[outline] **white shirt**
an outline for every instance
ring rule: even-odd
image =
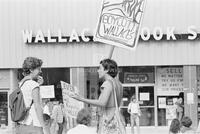
[[[81,124],[78,124],[77,126],[71,129],[66,133],[69,134],[97,134],[95,130],[95,129],[89,127]]]
[[[131,110],[131,114],[139,114],[139,103],[135,102],[137,103],[130,102],[132,103],[129,103],[128,108],[128,110]]]
[[[21,89],[23,94],[24,100],[26,107],[30,107],[31,103],[33,99],[32,98],[32,90],[37,87],[39,87],[39,84],[36,82],[32,80],[28,80],[22,85]],[[40,123],[35,110],[34,103],[33,103],[29,112],[29,114],[24,121],[19,122],[19,123],[29,125],[33,124],[33,126],[42,127]],[[20,87],[22,83],[19,83]],[[42,104],[41,105],[42,107]]]
[[[43,111],[43,113],[49,115],[50,117],[50,113],[48,105],[45,105]]]

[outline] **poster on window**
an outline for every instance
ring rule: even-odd
[[[134,49],[137,45],[138,40],[139,36],[139,31],[141,24],[145,6],[145,0],[103,0],[103,2],[101,12],[98,23],[96,32],[94,36],[94,40],[97,41],[116,46],[125,48]]]
[[[66,115],[72,118],[76,118],[77,117],[77,113],[84,107],[83,103],[74,99],[70,97],[70,95],[76,93],[78,94],[79,92],[77,88],[72,85],[69,84],[63,81],[61,81],[61,85],[63,98],[64,106],[64,110]]]
[[[166,119],[172,119],[176,118],[176,105],[167,105],[166,108]]]
[[[164,68],[157,68],[157,74],[156,72],[157,78],[156,76],[157,80],[157,87],[158,95],[163,96],[167,96],[165,95],[171,96],[169,95],[173,96],[177,96],[181,91],[182,93],[184,89],[183,88],[183,67],[166,67]]]
[[[164,97],[159,97],[158,100],[158,105],[159,109],[165,109],[166,107],[166,98]]]

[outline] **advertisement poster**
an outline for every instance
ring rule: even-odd
[[[142,20],[143,15],[145,6],[145,0],[104,0],[103,3],[100,16],[98,23],[96,32],[94,38],[95,41],[99,41],[107,44],[114,45],[120,47],[132,49],[134,49],[137,45],[139,35],[139,31]]]
[[[76,118],[77,117],[77,113],[84,107],[83,103],[74,99],[70,97],[70,95],[75,93],[79,94],[78,93],[77,87],[76,89],[74,86],[62,81],[61,82],[62,94],[63,96],[64,108],[66,115],[72,118]]]

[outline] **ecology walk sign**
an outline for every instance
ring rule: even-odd
[[[134,49],[137,45],[139,35],[139,31],[141,24],[145,6],[145,0],[104,0],[101,12],[96,31],[94,38],[95,41],[97,41],[116,46],[125,48]]]

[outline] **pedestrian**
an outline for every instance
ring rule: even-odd
[[[22,121],[18,122],[16,128],[16,134],[50,134],[49,127],[45,123],[43,116],[42,101],[40,95],[40,86],[43,82],[43,78],[39,76],[41,72],[42,60],[32,57],[28,57],[24,60],[23,65],[23,72],[24,78],[19,82],[19,86],[23,94],[23,96],[26,107],[30,107],[29,113],[26,118]]]
[[[53,108],[51,117],[53,121],[52,126],[52,132],[54,132],[56,134],[62,134],[63,128],[64,114],[62,108],[62,101],[60,100],[58,101],[57,101],[55,106]]]
[[[134,134],[134,127],[136,123],[137,129],[137,134],[140,134],[139,122],[139,118],[141,115],[140,107],[138,101],[137,102],[136,98],[134,94],[131,98],[130,102],[128,106],[128,113],[130,114],[131,124],[131,128],[132,134]]]
[[[170,125],[169,134],[181,134],[180,129],[181,125],[179,120],[177,119],[173,119]]]
[[[191,127],[192,123],[192,121],[187,115],[185,118],[184,116],[182,120],[181,121],[181,132],[185,134],[194,134],[195,132],[195,130]]]
[[[181,121],[184,115],[184,109],[183,100],[180,96],[175,104],[177,105],[176,114],[176,118],[180,120],[178,121]]]
[[[82,97],[77,94],[72,95],[73,98],[86,103],[89,104],[96,106],[101,107],[101,115],[98,130],[98,134],[125,134],[125,124],[120,112],[119,111],[119,106],[121,102],[123,93],[122,86],[122,85],[116,77],[118,74],[118,68],[117,63],[113,60],[109,59],[105,59],[100,62],[100,63],[98,71],[99,77],[101,79],[105,82],[101,85],[101,93],[98,99],[97,100],[93,99],[86,99]],[[119,122],[116,124],[114,123]]]
[[[66,133],[68,134],[96,134],[96,133],[91,127],[90,129],[91,122],[92,116],[91,118],[91,113],[88,109],[84,108],[85,109],[82,109],[78,112],[76,120],[77,124],[77,126],[71,129]]]

